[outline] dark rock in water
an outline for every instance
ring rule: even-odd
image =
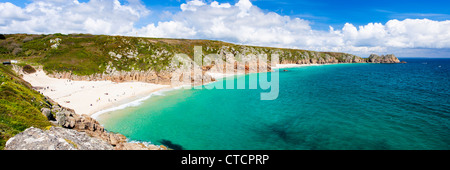
[[[170,140],[166,140],[164,139],[160,141],[160,143],[166,146],[171,149],[176,150],[184,150],[182,146],[181,145],[172,143]]]
[[[408,63],[406,61],[402,61],[399,63]]]

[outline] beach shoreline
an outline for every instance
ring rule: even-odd
[[[37,91],[53,100],[62,106],[73,109],[77,114],[81,115],[85,114],[90,116],[103,110],[115,107],[122,104],[134,101],[147,96],[153,93],[161,90],[171,88],[171,86],[140,82],[128,82],[118,83],[110,81],[75,81],[67,79],[61,79],[49,77],[44,71],[39,70],[35,73],[29,74],[23,74],[23,79],[31,84]]]
[[[129,107],[138,105],[152,96],[156,93],[181,89],[187,85],[172,86],[141,82],[126,82],[118,83],[110,81],[76,81],[68,79],[61,79],[49,77],[43,70],[39,69],[36,73],[27,74],[23,73],[23,79],[28,82],[39,92],[57,102],[62,106],[73,109],[79,115],[85,114],[90,116],[95,119],[102,114],[117,110],[123,109]],[[271,69],[278,69],[299,67],[312,66],[319,66],[325,64],[277,64],[277,66]],[[235,74],[215,73],[208,73],[218,81],[222,81],[228,77],[235,76]],[[209,84],[208,82],[200,86]]]
[[[272,69],[276,69],[291,68],[303,67],[312,66],[319,66],[326,65],[339,64],[341,63],[331,63],[329,64],[277,64],[276,67],[271,67]]]

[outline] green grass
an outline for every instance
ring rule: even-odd
[[[51,125],[45,116],[41,114],[40,109],[43,107],[49,107],[44,97],[35,90],[30,89],[31,86],[13,73],[11,69],[5,66],[0,66],[0,150],[3,149],[7,140],[15,135],[32,126],[43,129],[44,128]]]
[[[101,35],[79,34],[71,34],[67,35],[56,33],[58,34],[42,35],[14,34],[5,35],[6,39],[0,41],[0,59],[17,59],[32,65],[42,65],[44,70],[51,73],[56,72],[71,72],[76,75],[89,75],[105,72],[108,65],[109,67],[124,71],[136,70],[141,71],[153,70],[157,72],[164,71],[170,63],[173,56],[181,53],[193,58],[194,54],[194,46],[202,46],[203,55],[214,54],[219,54],[222,48],[234,54],[248,54],[252,51],[259,53],[267,53],[269,61],[272,53],[279,53],[279,61],[290,61],[294,63],[299,60],[319,57],[323,58],[327,55],[337,58],[340,63],[344,61],[343,57],[350,55],[345,53],[323,52],[319,52],[303,50],[239,45],[213,40],[164,39],[160,38],[149,38]],[[57,38],[61,39],[60,44],[57,49],[51,47],[54,43],[49,42]],[[138,52],[137,57],[131,58],[127,57],[127,52]],[[119,58],[110,56],[110,51],[123,56]],[[17,54],[14,54],[14,49]]]

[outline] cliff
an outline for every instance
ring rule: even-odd
[[[251,65],[258,64],[241,62],[234,60],[242,56],[251,58],[265,54],[269,60],[271,55],[275,54],[279,55],[279,64],[317,64],[340,63],[399,63],[400,61],[393,55],[380,56],[372,55],[368,58],[363,58],[351,54],[334,52],[320,52],[304,50],[238,45],[219,41],[207,40],[169,39],[114,36],[81,34],[71,34],[67,35],[59,34],[41,35],[13,34],[5,36],[5,40],[0,40],[0,58],[11,59],[20,59],[22,63],[26,63],[37,66],[41,66],[51,76],[57,78],[65,78],[75,80],[110,80],[116,82],[137,81],[161,84],[170,84],[172,72],[180,72],[177,66],[171,64],[172,59],[179,54],[184,54],[193,60],[195,53],[200,54],[204,63],[206,55],[215,54],[229,66],[234,65],[234,69],[244,68],[246,73],[270,71],[270,67],[266,70],[255,70]],[[226,66],[212,64],[202,67],[203,73],[200,78],[203,83],[214,81],[212,77],[204,73],[212,68]],[[199,45],[200,49],[194,50],[195,46]]]

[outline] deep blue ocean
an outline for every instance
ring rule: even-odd
[[[408,64],[340,64],[291,68],[279,72],[280,90],[277,100],[265,101],[260,100],[261,89],[230,90],[218,89],[211,90],[181,89],[155,94],[138,106],[130,107],[100,115],[98,119],[107,130],[123,134],[132,140],[149,142],[155,144],[163,144],[175,149],[200,150],[323,150],[391,150],[420,150],[425,149],[450,150],[450,59],[434,59],[400,58]],[[247,79],[258,74],[236,76],[236,79]]]

